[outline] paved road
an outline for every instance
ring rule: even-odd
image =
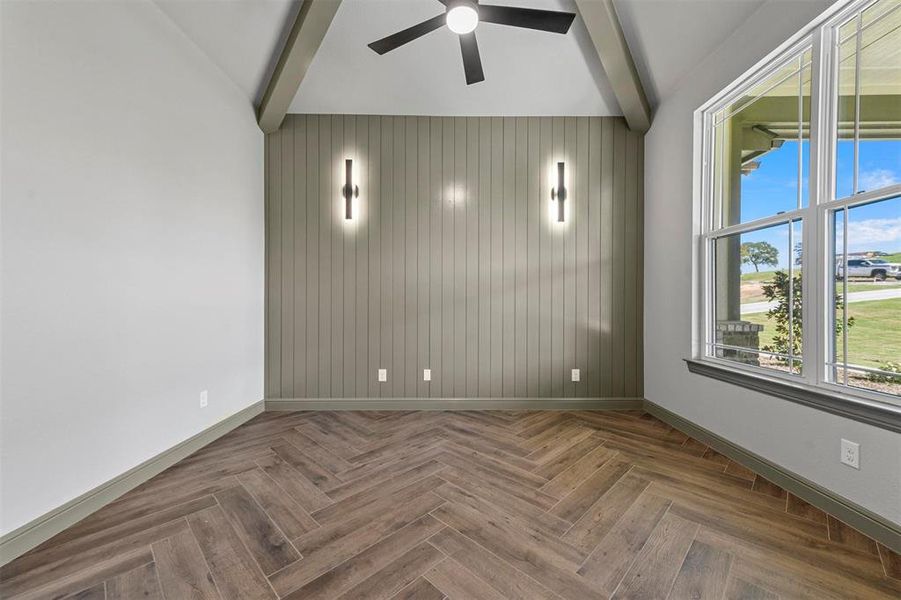
[[[893,287],[883,290],[878,290],[858,292],[853,292],[848,294],[848,302],[851,303],[857,302],[901,298],[901,288],[897,287]],[[742,304],[741,309],[741,315],[765,312],[776,306],[776,302],[754,302],[756,303]]]

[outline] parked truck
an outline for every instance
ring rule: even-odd
[[[901,263],[893,263],[882,259],[872,258],[867,259],[850,259],[847,261],[849,277],[871,278],[882,282],[888,278],[893,278],[901,280]],[[844,275],[844,269],[841,259],[836,264],[836,278],[841,279]]]

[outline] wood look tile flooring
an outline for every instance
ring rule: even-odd
[[[491,412],[336,412],[264,413],[0,570],[0,596],[5,598],[330,599],[589,599],[600,598],[829,599],[901,597],[901,562],[897,554],[649,415],[636,412],[495,411]]]

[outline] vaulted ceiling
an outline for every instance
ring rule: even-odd
[[[444,27],[382,57],[369,50],[367,43],[441,13],[444,7],[436,0],[344,0],[291,105],[290,112],[458,115],[617,115],[621,113],[606,76],[579,17],[566,36],[482,23],[477,30],[486,81],[466,87],[457,37]],[[615,0],[616,10],[651,104],[677,87],[680,80],[766,0]],[[242,89],[252,103],[258,102],[301,0],[155,0],[163,12]],[[497,4],[577,12],[574,0],[485,0]]]
[[[767,0],[614,0],[623,31],[650,102],[654,104],[677,87],[679,82],[707,55],[720,46],[730,34]]]
[[[581,22],[577,20],[567,36],[485,23],[481,24],[476,31],[486,81],[470,86],[465,85],[458,37],[445,27],[380,57],[367,47],[368,43],[445,12],[439,0],[344,0],[291,106],[291,112],[367,112],[383,114],[465,114],[470,115],[619,114],[619,108]],[[566,0],[499,0],[503,4],[575,12],[574,4]]]

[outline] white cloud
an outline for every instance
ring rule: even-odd
[[[881,248],[888,248],[893,249],[901,247],[901,217],[896,218],[874,219],[858,221],[850,220],[848,224],[848,237],[850,244],[849,251],[860,251],[873,250]]]
[[[876,169],[871,171],[864,171],[859,174],[859,188],[863,191],[869,191],[887,187],[900,182],[893,171],[886,169]]]

